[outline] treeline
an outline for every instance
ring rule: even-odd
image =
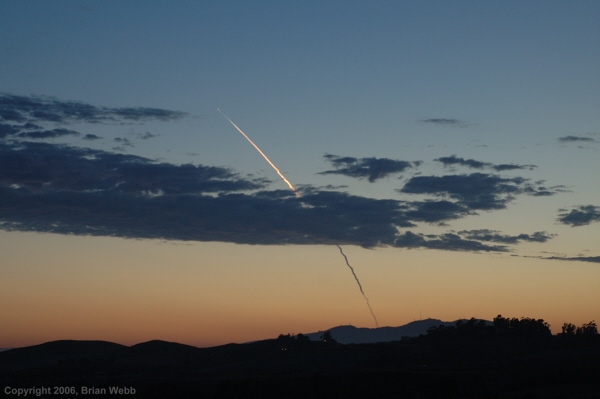
[[[337,341],[333,337],[330,331],[326,331],[320,336],[320,340],[315,342],[311,341],[309,337],[303,334],[299,334],[295,335],[291,334],[280,334],[277,339],[277,341],[279,344],[289,348],[294,347],[303,347],[314,343],[318,343],[330,346],[331,345],[336,345]]]
[[[506,318],[499,315],[490,322],[473,318],[467,320],[460,320],[453,326],[446,326],[442,325],[429,328],[424,337],[428,340],[439,341],[437,340],[460,339],[478,339],[504,337],[513,337],[539,339],[544,339],[552,337],[550,325],[542,319],[535,319],[526,317],[518,318]],[[595,322],[591,321],[578,327],[570,323],[564,323],[560,336],[564,339],[574,339],[598,336],[598,331]]]

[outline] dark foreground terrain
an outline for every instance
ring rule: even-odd
[[[596,338],[585,340],[566,340],[556,336],[545,339],[510,337],[475,339],[434,340],[425,338],[390,343],[341,345],[334,342],[315,342],[291,336],[281,336],[277,339],[245,344],[235,344],[203,349],[175,343],[152,341],[128,347],[103,341],[57,341],[35,346],[0,352],[0,396],[17,397],[16,389],[45,388],[52,394],[72,388],[70,395],[99,397],[111,387],[123,389],[120,396],[153,397],[245,398],[249,397],[272,398],[368,397],[391,398],[600,398],[600,343]],[[32,390],[27,396],[35,396]]]

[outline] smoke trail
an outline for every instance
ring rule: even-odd
[[[223,112],[218,108],[216,109],[237,129],[239,133],[243,135],[247,140],[262,156],[277,173],[280,177],[288,186],[295,194],[297,198],[300,198],[301,196],[293,186],[284,176],[279,170],[260,149],[229,117]],[[361,293],[366,301],[367,305],[372,316],[378,328],[379,326],[377,319],[372,309],[369,301],[363,290],[362,286],[353,268],[350,264],[347,257],[340,246],[336,244],[341,253],[344,258],[347,265],[351,271],[359,287]]]
[[[369,301],[363,290],[362,286],[353,268],[350,264],[347,257],[340,246],[336,244],[340,252],[344,258],[348,267],[349,267],[353,275],[366,302],[372,316],[375,322],[377,327],[379,327],[377,319],[372,309]]]
[[[290,182],[289,182],[279,170],[269,159],[260,149],[241,129],[229,118],[218,108],[217,109],[238,131],[238,132],[242,134],[248,141],[263,157],[269,164],[277,173],[280,177],[288,186],[295,194],[297,198],[300,198],[300,195]]]

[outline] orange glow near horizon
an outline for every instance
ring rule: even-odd
[[[0,282],[0,315],[3,325],[0,347],[23,347],[63,339],[111,341],[127,345],[158,339],[203,347],[273,338],[282,333],[309,333],[349,324],[359,327],[373,327],[373,321],[338,250],[332,245],[308,246],[256,246],[215,243],[189,243],[95,237],[81,237],[47,234],[0,232],[5,248],[3,252],[3,278]],[[551,324],[554,333],[559,332],[564,321],[580,325],[599,318],[597,304],[600,298],[595,282],[600,278],[600,271],[592,264],[436,251],[385,249],[368,250],[346,246],[345,251],[366,289],[381,326],[399,326],[420,318],[436,318],[446,321],[474,317],[490,320],[496,316],[541,318]]]

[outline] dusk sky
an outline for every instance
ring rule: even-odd
[[[26,346],[59,339],[106,340],[129,345],[158,338],[202,347],[277,337],[281,333],[308,333],[346,324],[375,328],[375,321],[337,245],[341,246],[360,282],[380,326],[399,326],[423,317],[452,321],[460,318],[529,317],[545,319],[556,334],[565,321],[578,325],[600,319],[600,1],[144,1],[1,1],[0,16],[0,348]],[[224,112],[263,151],[297,191],[298,197],[217,108]]]

